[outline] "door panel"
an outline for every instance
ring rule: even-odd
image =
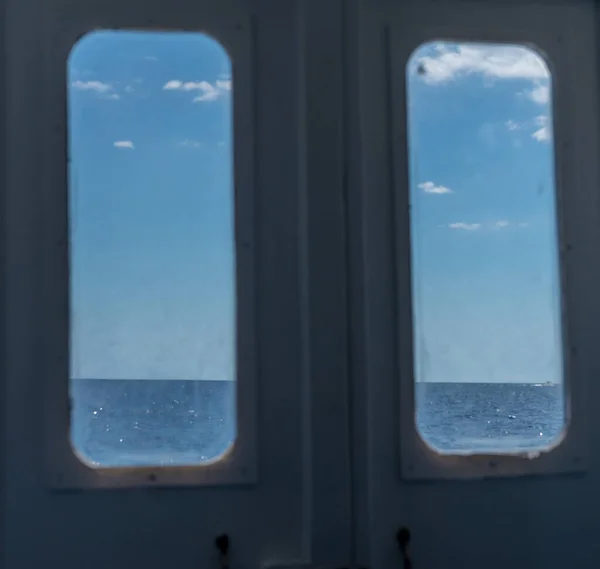
[[[567,443],[537,461],[494,454],[482,457],[440,456],[425,446],[416,429],[412,397],[414,392],[413,323],[409,263],[412,207],[409,188],[411,151],[407,137],[406,64],[417,46],[430,41],[508,42],[536,46],[548,57],[553,77],[560,244],[565,343],[567,410],[572,421],[565,441],[584,451],[587,433],[594,420],[586,407],[595,387],[589,381],[596,369],[592,339],[598,331],[591,315],[598,310],[592,291],[599,276],[592,264],[591,250],[599,243],[597,194],[583,189],[597,185],[597,170],[593,160],[598,145],[596,123],[596,104],[595,14],[591,4],[497,2],[493,3],[362,2],[351,25],[359,30],[353,65],[348,65],[360,88],[349,96],[361,110],[350,130],[357,139],[350,150],[350,205],[354,391],[355,455],[355,478],[357,557],[359,564],[376,568],[398,567],[401,557],[395,534],[401,526],[410,529],[413,564],[434,567],[560,567],[567,564],[592,567],[598,555],[590,534],[597,493],[592,490],[597,467],[591,435],[589,462],[573,469],[566,463],[576,456],[564,454]],[[482,236],[485,221],[457,218],[447,220],[469,237]],[[436,180],[421,159],[424,179],[454,189],[451,182]],[[418,473],[409,474],[410,461],[420,452],[424,458]],[[458,325],[447,341],[450,351],[459,344]],[[447,147],[462,141],[440,132]],[[495,118],[503,126],[512,117],[499,114]],[[435,210],[441,215],[452,211],[449,204]],[[438,190],[429,194],[442,200],[447,192]],[[539,467],[537,478],[525,477]],[[498,364],[489,373],[502,371]],[[472,100],[474,114],[479,102]],[[436,158],[445,160],[441,149]]]
[[[347,400],[345,379],[343,271],[330,258],[344,259],[339,227],[343,222],[342,212],[336,209],[341,197],[341,113],[328,113],[340,93],[338,71],[326,89],[309,81],[327,74],[306,38],[315,36],[333,61],[340,56],[339,4],[332,4],[318,24],[306,20],[304,11],[317,11],[316,3],[244,2],[37,2],[8,3],[6,22],[8,54],[5,66],[6,82],[13,85],[7,96],[8,171],[7,176],[7,320],[6,405],[7,421],[4,559],[7,568],[32,567],[41,563],[66,567],[219,566],[214,538],[225,531],[229,536],[232,567],[255,567],[298,562],[348,564],[350,541]],[[221,40],[223,34],[243,35],[243,43],[228,45],[234,66],[243,65],[238,79],[251,81],[234,100],[235,133],[248,142],[248,128],[254,132],[247,145],[236,146],[237,157],[252,178],[236,182],[238,219],[253,215],[253,266],[249,272],[255,280],[238,283],[254,289],[245,309],[254,312],[254,328],[241,343],[255,346],[237,366],[255,366],[254,409],[240,402],[257,420],[255,442],[246,446],[247,458],[256,467],[246,482],[238,476],[221,479],[217,468],[205,470],[153,469],[154,477],[142,479],[134,470],[118,472],[99,484],[84,483],[89,477],[84,468],[66,484],[47,477],[48,461],[41,459],[48,448],[66,448],[68,421],[58,417],[68,411],[68,271],[66,117],[66,59],[75,40],[89,29],[122,28],[203,31]],[[52,440],[42,432],[49,424],[65,426]],[[318,245],[328,227],[337,227],[325,249]],[[60,472],[62,455],[49,457],[53,473]],[[307,114],[321,118],[327,109],[328,122],[308,119],[309,129],[303,127]],[[334,320],[337,332],[330,334],[322,315]],[[323,164],[320,157],[335,148],[337,157]],[[48,383],[57,388],[47,400],[42,396]],[[236,247],[249,247],[239,234]],[[327,197],[319,190],[327,182]]]
[[[5,522],[5,565],[11,569],[55,562],[65,567],[218,565],[214,538],[225,531],[230,537],[232,567],[333,566],[398,567],[402,558],[395,534],[400,527],[409,527],[414,564],[435,567],[592,567],[600,552],[593,538],[596,458],[567,468],[564,461],[583,456],[584,433],[594,420],[585,408],[594,400],[595,350],[598,274],[594,256],[600,244],[596,169],[597,140],[595,12],[589,3],[561,4],[353,1],[274,2],[270,0],[191,3],[21,0],[7,5],[5,78],[7,86],[6,283],[7,305]],[[235,65],[245,65],[234,114],[244,129],[236,152],[248,179],[236,182],[237,216],[253,217],[247,242],[238,234],[237,249],[253,244],[246,290],[254,329],[240,334],[248,360],[238,356],[238,366],[253,366],[255,380],[237,390],[248,413],[238,423],[257,418],[241,463],[253,466],[246,472],[218,468],[133,470],[92,485],[83,466],[67,484],[46,475],[61,473],[68,434],[68,228],[65,108],[66,58],[76,38],[90,29],[119,27],[200,31],[219,37],[244,37],[229,46]],[[409,205],[409,149],[406,137],[405,62],[420,43],[440,39],[533,43],[546,51],[553,65],[559,197],[562,272],[571,440],[576,448],[553,470],[565,474],[525,478],[522,459],[515,464],[489,479],[476,460],[469,471],[462,458],[431,462],[407,480],[407,458],[424,447],[410,418],[413,386]],[[55,438],[47,427],[64,426]]]

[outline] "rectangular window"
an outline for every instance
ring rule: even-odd
[[[219,43],[204,34],[147,32],[105,31],[88,34],[73,47],[68,65],[70,284],[70,352],[71,442],[80,459],[94,467],[189,465],[214,461],[226,453],[236,437],[236,302],[231,77],[231,60]]]
[[[469,454],[540,451],[559,443],[565,426],[565,406],[562,349],[560,288],[552,123],[552,86],[549,68],[539,54],[524,46],[444,42],[422,44],[413,54],[407,66],[415,384],[417,430],[428,445],[441,454]]]

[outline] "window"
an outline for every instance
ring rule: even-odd
[[[422,439],[439,454],[469,454],[538,451],[558,443],[565,424],[560,295],[552,125],[552,88],[549,68],[538,54],[524,46],[441,42],[425,43],[414,52],[407,67],[409,142],[416,425]]]
[[[236,436],[236,300],[231,86],[231,62],[218,42],[201,33],[107,32],[90,33],[74,46],[68,64],[70,260],[70,355],[71,442],[80,459],[95,467],[187,465],[213,461],[229,450]]]

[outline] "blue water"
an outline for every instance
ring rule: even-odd
[[[236,431],[235,402],[235,383],[224,381],[97,380],[80,379],[73,380],[71,388],[72,409],[71,432],[73,445],[80,455],[88,461],[102,466],[153,465],[187,465],[210,460],[223,454],[234,440]]]
[[[71,424],[74,447],[88,461],[101,466],[146,465],[186,465],[210,460],[224,453],[235,438],[235,384],[231,382],[207,381],[73,380],[71,392],[73,411]],[[564,422],[562,387],[519,384],[481,384],[417,383],[417,427],[429,444],[442,452],[463,451],[494,451],[542,448],[552,443],[562,430]]]
[[[559,385],[550,386],[530,384],[427,383],[419,383],[416,390],[417,410],[417,426],[423,438],[432,446],[441,452],[464,451],[508,451],[545,448],[554,443],[563,430],[565,420],[563,387]]]

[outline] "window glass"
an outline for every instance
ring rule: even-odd
[[[232,132],[231,63],[225,51],[215,40],[203,34],[105,31],[89,34],[74,46],[68,62],[70,276],[70,350],[71,442],[81,459],[97,467],[148,465],[191,465],[218,458],[231,446],[236,434],[235,393],[236,369],[236,301]]]
[[[552,86],[549,68],[537,53],[524,46],[465,43],[435,42],[423,45],[414,52],[407,66],[414,343],[417,429],[424,440],[438,452],[453,454],[541,449],[557,442],[565,424],[560,297],[552,119]]]

